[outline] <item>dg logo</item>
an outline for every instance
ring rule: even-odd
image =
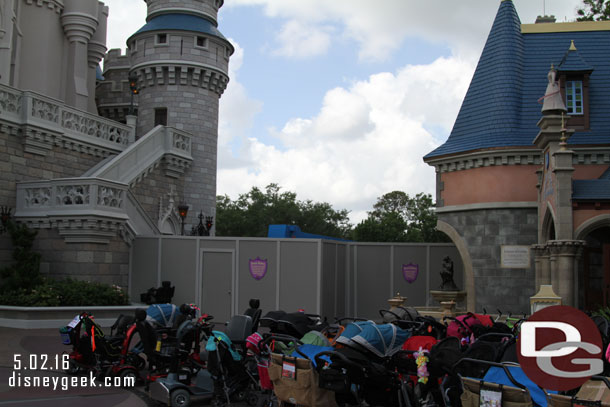
[[[562,391],[577,388],[587,381],[590,377],[603,372],[602,347],[602,339],[597,327],[593,321],[584,313],[574,308],[566,306],[553,306],[541,310],[535,313],[526,321],[522,323],[517,344],[519,362],[525,374],[534,382],[545,389]]]

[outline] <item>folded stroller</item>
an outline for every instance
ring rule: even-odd
[[[269,328],[271,333],[287,335],[297,338],[301,337],[311,330],[320,330],[325,326],[320,323],[320,317],[316,315],[299,312],[289,313],[280,310],[278,311],[271,311],[266,314],[260,320],[260,325]]]

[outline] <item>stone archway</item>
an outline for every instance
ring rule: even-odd
[[[585,222],[576,230],[575,234],[577,238],[586,242],[579,265],[578,282],[578,297],[581,308],[592,311],[596,310],[601,306],[607,306],[610,302],[610,214],[605,214],[594,217]]]
[[[471,259],[466,242],[453,226],[444,221],[438,220],[437,222],[436,229],[446,234],[452,241],[455,245],[461,257],[464,269],[465,285],[465,290],[467,293],[467,310],[474,312],[475,310],[476,298],[473,267]]]

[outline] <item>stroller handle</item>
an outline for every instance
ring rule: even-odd
[[[363,367],[351,361],[344,355],[338,352],[334,351],[324,351],[315,355],[314,357],[317,370],[319,371],[323,368],[324,364],[322,358],[323,356],[327,356],[331,357],[335,356],[341,360],[345,365],[358,369],[365,370]]]
[[[476,359],[468,358],[462,358],[457,362],[453,365],[452,370],[454,371],[460,363],[464,362],[468,362],[490,366],[502,368],[511,382],[517,387],[524,390],[527,390],[526,386],[518,382],[513,376],[508,368],[510,366],[500,363],[494,362]]]
[[[263,347],[269,344],[269,342],[276,340],[284,343],[288,343],[293,342],[298,345],[304,344],[298,339],[289,335],[281,334],[267,334],[258,344],[259,350],[263,352]]]

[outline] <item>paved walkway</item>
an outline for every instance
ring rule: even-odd
[[[90,387],[88,382],[84,387],[72,387],[68,381],[72,377],[54,369],[54,357],[71,348],[62,344],[58,329],[27,330],[8,328],[0,328],[0,406],[8,406],[57,407],[58,403],[63,407],[81,406],[94,407],[102,406],[133,407],[161,406],[148,398],[141,386],[134,389],[125,389],[118,387],[98,387]],[[30,370],[30,355],[36,355],[36,359],[40,364],[45,354],[48,358],[48,370]],[[48,387],[26,387],[25,382],[28,378],[30,381],[39,380],[42,385],[47,380]],[[15,369],[15,357],[21,360],[21,369]]]

